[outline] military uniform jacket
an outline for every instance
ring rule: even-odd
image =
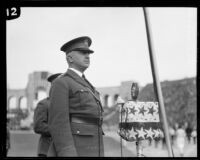
[[[104,156],[103,144],[103,140],[102,133],[103,135],[102,127],[97,125],[92,124],[74,123],[70,121],[70,117],[75,116],[99,118],[102,116],[102,106],[100,100],[99,93],[96,91],[94,91],[94,95],[88,90],[90,87],[82,78],[73,71],[69,69],[63,76],[55,80],[52,85],[50,96],[49,122],[50,131],[52,136],[53,144],[55,147],[55,152],[58,157],[79,156],[92,156],[90,157]]]
[[[48,150],[50,145],[51,138],[48,125],[48,114],[49,102],[49,98],[45,98],[38,103],[36,108],[34,112],[34,129],[35,133],[39,134],[41,135],[39,139],[37,154],[42,154],[47,155]]]

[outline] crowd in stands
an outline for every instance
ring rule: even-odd
[[[197,133],[196,126],[193,126],[193,127],[187,123],[183,124],[183,123],[178,124],[177,122],[174,126],[169,126],[168,129],[170,137],[171,146],[174,146],[178,148],[181,157],[185,156],[184,155],[184,148],[186,144],[192,144],[196,145],[197,143]],[[156,148],[157,148],[159,143],[161,143],[163,149],[166,149],[167,145],[166,144],[166,139],[164,135],[164,133],[160,140],[154,139],[155,143],[154,143]],[[152,140],[149,140],[149,146],[153,145],[152,144]]]

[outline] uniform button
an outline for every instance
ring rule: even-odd
[[[78,134],[81,132],[78,130],[77,133]]]

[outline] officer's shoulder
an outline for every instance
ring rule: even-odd
[[[40,99],[40,102],[46,102],[50,99],[47,97],[45,99],[44,97],[41,101]]]
[[[43,99],[38,102],[38,106],[41,105],[47,104],[49,100],[49,98],[45,98]]]
[[[53,82],[53,84],[60,83],[65,83],[71,81],[71,78],[69,76],[65,75],[64,75],[60,77],[55,79]]]

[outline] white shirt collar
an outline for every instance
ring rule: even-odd
[[[84,74],[79,71],[73,68],[67,68],[73,71],[79,75],[81,78],[82,76]]]

